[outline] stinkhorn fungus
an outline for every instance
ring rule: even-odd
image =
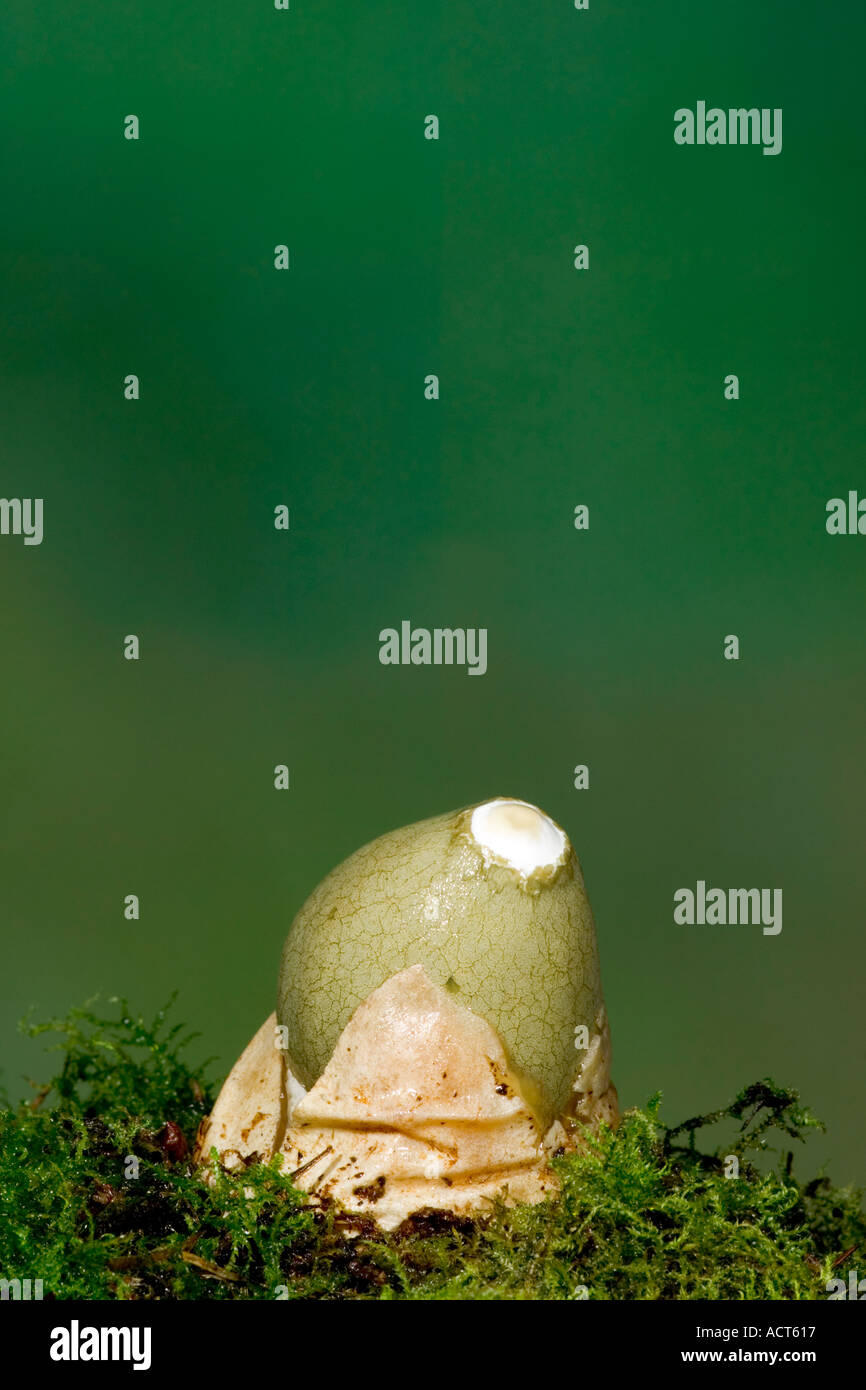
[[[387,833],[350,856],[321,881],[291,924],[280,964],[277,1006],[236,1062],[198,1139],[197,1158],[203,1163],[214,1146],[226,1167],[279,1153],[298,1187],[390,1228],[425,1207],[465,1214],[487,1210],[497,1193],[509,1202],[541,1200],[558,1186],[548,1160],[557,1151],[580,1147],[582,1127],[618,1121],[617,1097],[609,1076],[610,1038],[602,994],[594,921],[577,858],[564,831],[536,807],[520,800],[500,798]]]

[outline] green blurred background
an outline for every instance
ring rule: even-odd
[[[265,0],[101,1],[55,8],[8,0],[0,24],[2,495],[46,499],[42,547],[1,537],[2,1081],[15,1096],[50,1066],[15,1027],[29,1005],[45,1018],[102,991],[149,1013],[179,988],[177,1009],[224,1072],[274,1004],[278,955],[292,915],[325,872],[355,847],[394,826],[501,793],[536,801],[572,834],[595,908],[620,1099],[631,1105],[661,1087],[670,1120],[722,1104],[760,1075],[796,1086],[830,1128],[811,1150],[837,1181],[864,1180],[864,538],[826,536],[825,501],[866,485],[863,463],[863,6],[786,0],[674,3],[403,3],[296,0],[282,13]],[[489,672],[380,666],[378,632],[406,618],[417,625],[489,628]],[[674,926],[673,892],[696,882],[784,889],[784,930]],[[708,104],[784,108],[784,149],[675,147],[673,111]],[[124,634],[140,635],[141,661],[122,660]],[[741,661],[722,660],[724,634],[740,635]],[[572,247],[590,245],[590,272],[573,270]],[[123,919],[125,894],[140,894],[141,921]],[[273,507],[290,505],[291,531],[273,530]],[[291,791],[273,790],[273,767],[290,765]],[[590,790],[573,790],[574,764],[590,765]],[[576,503],[590,504],[590,531],[573,530]],[[726,373],[740,375],[741,400],[723,400]],[[291,271],[273,269],[274,245],[290,246]],[[424,400],[424,376],[439,373],[441,400]],[[141,400],[124,400],[123,378],[140,375]],[[439,142],[422,138],[426,114],[440,116]],[[122,138],[128,113],[142,122],[139,142]]]

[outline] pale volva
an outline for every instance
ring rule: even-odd
[[[291,924],[280,964],[277,1013],[265,1022],[233,1069],[199,1141],[199,1158],[214,1145],[225,1163],[281,1151],[299,1186],[371,1215],[388,1228],[423,1206],[470,1212],[501,1190],[509,1200],[539,1201],[556,1183],[548,1163],[550,1152],[579,1142],[579,1125],[617,1119],[616,1093],[609,1078],[609,1035],[601,990],[595,928],[578,861],[565,833],[536,807],[516,799],[499,798],[387,833],[350,856],[319,884]]]

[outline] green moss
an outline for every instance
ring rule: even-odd
[[[477,1222],[421,1213],[388,1237],[364,1220],[312,1208],[273,1162],[228,1175],[213,1160],[210,1187],[190,1168],[189,1151],[215,1089],[181,1059],[192,1036],[166,1024],[166,1010],[147,1024],[121,1002],[117,1018],[103,1018],[86,1009],[26,1031],[59,1034],[60,1074],[27,1104],[0,1109],[0,1278],[42,1279],[45,1298],[141,1298],[606,1299],[822,1298],[834,1265],[846,1271],[866,1245],[866,1222],[857,1192],[832,1188],[826,1177],[803,1183],[794,1176],[791,1152],[783,1151],[770,1172],[755,1161],[774,1138],[801,1140],[817,1123],[793,1093],[764,1080],[744,1090],[729,1107],[670,1127],[661,1122],[657,1095],[644,1109],[628,1111],[619,1128],[589,1139],[587,1153],[554,1160],[562,1183],[559,1198],[535,1207],[497,1208]],[[728,1137],[711,1150],[697,1142],[720,1125]],[[738,1158],[739,1177],[724,1177],[727,1155]]]

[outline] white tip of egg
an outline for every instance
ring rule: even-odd
[[[500,798],[481,804],[473,811],[470,824],[472,836],[483,852],[487,862],[495,861],[507,865],[525,878],[540,869],[553,868],[562,862],[568,847],[568,839],[564,832],[535,805],[514,799]]]

